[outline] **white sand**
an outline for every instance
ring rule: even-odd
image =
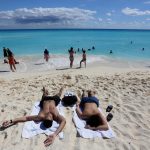
[[[78,137],[74,124],[72,122],[72,111],[69,107],[65,109],[65,114],[67,122],[64,132],[64,139],[61,140],[57,137],[54,143],[47,148],[45,148],[43,142],[46,139],[45,135],[38,135],[31,139],[27,139],[21,138],[21,134],[23,123],[11,127],[3,131],[0,131],[0,150],[30,150],[53,149],[58,150],[62,149],[71,150],[83,150],[87,149],[98,150],[149,150],[150,145],[149,141],[150,137],[150,99],[150,68],[138,67],[113,67],[106,64],[104,68],[101,64],[96,65],[91,65],[86,69],[84,68],[80,69],[52,70],[43,72],[27,73],[0,73],[0,123],[7,119],[11,119],[16,117],[20,117],[27,114],[29,115],[34,102],[41,98],[41,90],[42,86],[46,86],[50,92],[52,94],[56,93],[61,86],[66,85],[67,87],[76,91],[84,89],[95,89],[104,113],[107,115],[105,112],[107,105],[112,104],[114,107],[112,111],[114,117],[110,123],[112,128],[116,134],[116,138],[110,139],[85,139]]]

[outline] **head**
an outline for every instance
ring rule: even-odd
[[[101,117],[97,114],[96,115],[92,115],[86,122],[88,126],[89,125],[92,127],[99,127],[97,126],[102,125],[102,121]]]
[[[53,118],[51,114],[49,114],[43,122],[43,124],[46,128],[50,128],[52,126],[53,122]]]
[[[83,53],[86,53],[85,49],[84,51],[83,49]]]

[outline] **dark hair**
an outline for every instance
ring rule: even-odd
[[[45,52],[43,53],[48,55],[49,53],[50,52],[46,49],[43,51]]]
[[[12,51],[8,48],[7,47],[7,52],[9,57],[12,57],[13,55]]]
[[[46,128],[50,128],[52,125],[53,121],[51,120],[45,120],[44,119],[43,124]]]
[[[102,119],[98,116],[100,115],[93,115],[86,121],[87,125],[90,125],[92,127],[96,127],[102,124]]]
[[[86,53],[85,49],[84,51],[83,49],[83,53]]]
[[[70,96],[65,96],[62,98],[62,102],[64,106],[73,106],[75,103],[76,105],[77,99],[78,98],[74,95]]]

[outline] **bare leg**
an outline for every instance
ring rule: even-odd
[[[96,92],[97,91],[93,91],[89,90],[88,93],[88,97],[95,96]]]
[[[12,65],[13,64],[10,64],[10,68],[13,73],[14,71]]]
[[[16,71],[16,67],[14,63],[13,66]]]
[[[63,86],[62,89],[61,87],[58,94],[57,94],[60,98],[61,100],[63,98],[65,89]]]
[[[82,60],[80,62],[80,67],[81,69]]]
[[[81,99],[82,98],[80,90],[77,91],[77,96]]]
[[[73,65],[73,61],[71,61],[70,66],[71,69]]]
[[[81,100],[78,95],[76,95],[77,99],[77,100],[76,104],[79,105]]]
[[[72,68],[72,62],[70,60],[70,68]]]
[[[86,97],[85,90],[82,90],[82,97],[81,95],[82,99],[84,97]]]
[[[43,92],[43,96],[45,96],[49,95],[49,93],[47,89],[46,90],[44,86],[42,90]]]

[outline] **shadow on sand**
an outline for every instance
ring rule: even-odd
[[[3,131],[8,128],[17,124],[12,124],[6,127],[0,126],[0,131]]]
[[[67,68],[69,67],[65,68],[60,68],[55,70],[62,70],[75,69],[80,69],[80,67],[72,68]]]
[[[42,65],[46,63],[44,63],[36,63],[33,65]]]
[[[58,68],[60,69],[55,69],[58,70],[67,70],[71,68]]]
[[[11,71],[7,71],[3,70],[1,71],[0,69],[0,73],[10,72]]]

